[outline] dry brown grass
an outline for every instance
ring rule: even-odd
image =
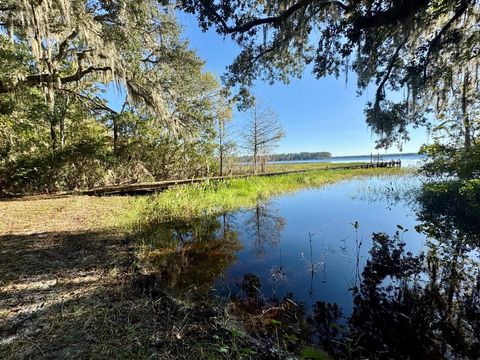
[[[0,342],[4,347],[4,355],[8,358],[37,357],[56,357],[53,342],[46,339],[45,334],[56,337],[59,330],[53,325],[69,304],[82,304],[85,299],[91,299],[103,289],[114,286],[119,283],[119,272],[127,268],[131,262],[131,254],[121,230],[112,227],[113,220],[128,210],[134,199],[123,197],[97,198],[91,197],[70,196],[61,198],[51,198],[41,197],[19,200],[4,200],[0,202],[0,283]]]
[[[55,232],[82,231],[96,231],[112,227],[115,223],[114,219],[126,214],[134,205],[136,199],[129,197],[114,197],[67,196],[58,198],[38,197],[29,199],[9,200],[0,201],[0,235],[13,234],[21,234]]]

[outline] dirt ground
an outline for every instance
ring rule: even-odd
[[[161,359],[192,358],[248,358],[250,354],[263,352],[262,357],[268,358],[271,353],[232,331],[233,323],[226,321],[221,308],[209,305],[191,305],[172,298],[157,287],[155,275],[138,274],[133,240],[120,228],[111,225],[132,206],[133,199],[126,197],[99,198],[82,196],[51,199],[9,200],[0,202],[0,359],[68,359],[157,358]]]

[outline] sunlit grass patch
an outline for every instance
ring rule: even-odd
[[[401,174],[405,171],[397,168],[379,168],[375,169],[335,170],[314,171],[306,173],[282,175],[269,177],[253,177],[206,183],[191,184],[170,189],[156,195],[150,196],[141,206],[137,206],[137,212],[139,223],[159,223],[175,221],[186,221],[205,216],[216,215],[244,208],[251,208],[260,200],[286,193],[297,191],[301,189],[319,187],[339,181],[364,176],[379,176]]]

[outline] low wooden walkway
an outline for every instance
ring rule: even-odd
[[[337,170],[360,169],[394,167],[400,167],[402,163],[389,161],[390,162],[381,162],[355,165],[330,167],[327,165],[322,168],[316,168],[300,170],[254,174],[249,174],[222,176],[208,177],[191,179],[163,181],[157,182],[141,183],[117,185],[108,186],[79,191],[74,193],[81,195],[99,196],[110,195],[127,195],[146,194],[155,192],[159,192],[174,186],[212,181],[228,180],[233,179],[246,178],[255,176],[262,177],[267,177],[292,174],[323,170]]]

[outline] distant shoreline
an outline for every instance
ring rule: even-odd
[[[372,160],[371,155],[355,155],[353,156],[334,156],[321,159],[297,160],[278,160],[270,159],[266,162],[272,166],[278,166],[292,164],[312,164],[319,163],[317,164],[352,163],[370,163]],[[395,160],[393,161],[401,160],[403,166],[419,166],[421,161],[427,157],[417,153],[404,153],[398,154],[380,154],[379,161],[388,161]],[[237,160],[236,164],[244,166],[252,166],[251,157],[246,156]],[[377,162],[378,153],[373,155],[373,162]]]
[[[367,155],[338,156],[327,157],[323,158],[301,159],[283,160],[275,160],[275,158],[269,159],[267,162],[271,164],[292,163],[313,163],[317,162],[321,163],[325,163],[346,162],[344,161],[352,162],[356,162],[360,161],[365,162],[370,162],[371,158],[371,154]],[[404,159],[408,160],[413,158],[418,159],[424,158],[424,156],[417,153],[404,153],[386,154],[382,154],[378,155],[378,154],[372,154],[375,162],[378,156],[382,160],[393,160]],[[251,157],[245,156],[239,159],[239,164],[250,164]]]
[[[373,153],[373,154],[359,155],[354,155],[336,156],[332,156],[328,159],[339,159],[350,158],[348,159],[355,158],[363,158],[368,157],[369,159],[371,155],[375,157],[380,156],[380,158],[389,157],[404,157],[421,156],[423,156],[417,153],[401,153],[385,154]],[[317,159],[313,159],[311,160],[315,160]]]
[[[315,157],[299,159],[279,160],[275,159],[284,154],[273,154],[268,157],[271,158],[267,161],[270,163],[283,162],[304,162],[306,161],[311,162],[315,161],[324,162],[333,162],[334,160],[355,159],[362,159],[369,158],[373,155],[374,158],[378,157],[383,158],[393,158],[416,157],[424,157],[417,153],[400,153],[386,154],[372,153],[374,154],[357,155],[330,156],[320,157]],[[249,162],[251,156],[244,155],[237,158],[241,162]],[[293,155],[298,153],[292,153],[288,155]]]

